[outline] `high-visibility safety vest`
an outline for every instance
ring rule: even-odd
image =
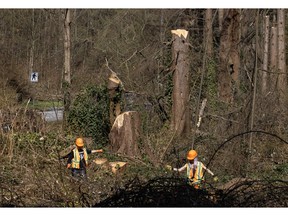
[[[72,168],[80,169],[80,154],[77,148],[76,147],[73,151],[74,156],[72,160]],[[84,156],[85,165],[87,166],[88,164],[88,156],[86,148],[83,148]]]
[[[198,161],[197,164],[196,170],[194,174],[194,177],[193,175],[193,171],[192,166],[189,165],[189,163],[187,163],[187,178],[193,182],[192,184],[200,184],[203,179],[204,179],[203,176],[203,170],[202,163]]]

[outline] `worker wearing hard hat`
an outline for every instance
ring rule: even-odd
[[[188,162],[182,167],[178,169],[177,168],[173,168],[174,171],[178,171],[180,172],[186,169],[187,171],[188,184],[192,186],[194,186],[194,188],[199,189],[201,186],[202,181],[204,180],[203,173],[203,169],[213,176],[214,176],[213,180],[216,181],[218,181],[218,179],[214,174],[212,171],[205,167],[203,163],[199,161],[198,160],[198,155],[196,151],[194,150],[190,150],[187,155],[187,158]]]
[[[72,170],[72,176],[79,177],[84,177],[85,179],[87,178],[86,169],[87,165],[88,167],[88,154],[95,153],[99,153],[104,151],[102,149],[96,150],[91,150],[84,148],[84,142],[82,138],[77,138],[75,144],[76,144],[76,148],[75,148],[66,156],[68,157],[67,164],[67,168]]]

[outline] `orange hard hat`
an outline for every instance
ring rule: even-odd
[[[197,153],[195,150],[190,150],[187,155],[187,159],[190,160],[192,160],[196,158],[198,154]]]
[[[75,144],[76,142],[76,146],[79,147],[83,147],[84,146],[84,142],[82,138],[77,138]]]

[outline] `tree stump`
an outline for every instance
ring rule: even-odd
[[[140,123],[140,116],[138,112],[134,111],[129,111],[121,114],[117,116],[115,120],[109,135],[109,139],[111,144],[111,148],[113,152],[124,154],[131,157],[135,157],[139,156],[140,152],[138,146],[138,142],[140,138],[140,132],[141,128]]]

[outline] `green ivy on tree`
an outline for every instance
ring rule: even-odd
[[[94,142],[97,147],[101,147],[108,143],[108,135],[110,131],[109,114],[109,99],[108,92],[106,86],[89,86],[85,88],[78,94],[70,108],[68,119],[68,123],[71,130],[73,132],[79,136],[88,137],[92,137]]]

